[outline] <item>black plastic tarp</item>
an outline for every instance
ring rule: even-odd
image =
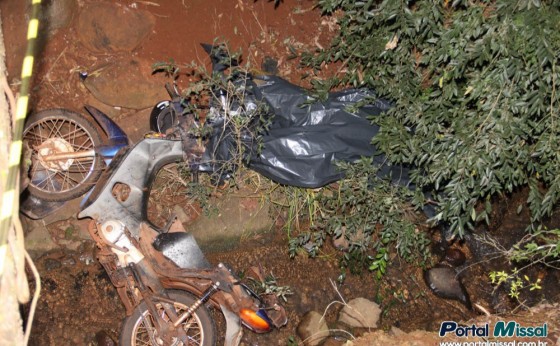
[[[255,102],[264,102],[268,105],[270,122],[259,143],[255,143],[253,134],[242,135],[242,141],[249,154],[247,162],[248,167],[278,183],[286,185],[309,188],[317,188],[341,179],[345,174],[337,168],[336,161],[353,162],[365,156],[374,158],[374,163],[379,167],[378,176],[391,179],[393,183],[409,187],[408,168],[400,165],[391,165],[370,141],[379,131],[379,127],[371,123],[370,118],[388,110],[391,106],[390,102],[377,98],[371,89],[351,89],[330,93],[325,101],[312,100],[307,91],[277,76],[260,76],[252,78],[250,91]],[[216,119],[207,124],[213,127],[212,133],[206,145],[206,150],[199,163],[198,170],[217,173],[221,179],[227,179],[236,167],[229,166],[237,141],[230,128],[224,125],[224,119]]]
[[[335,162],[340,161],[354,162],[363,156],[375,156],[375,164],[384,165],[383,172],[387,174],[397,168],[399,171],[397,175],[402,178],[401,168],[387,166],[384,158],[371,143],[372,138],[378,133],[379,127],[370,123],[369,117],[378,115],[391,107],[390,103],[381,99],[376,99],[373,91],[366,89],[350,89],[338,92],[330,93],[325,101],[311,101],[306,90],[292,84],[277,76],[264,76],[254,80],[257,85],[255,92],[256,98],[265,100],[273,111],[274,115],[268,131],[263,137],[262,149],[252,155],[249,164],[250,168],[279,183],[287,185],[310,188],[320,187],[342,178],[344,173],[337,169]],[[361,107],[351,107],[367,98],[374,100],[373,104]],[[407,175],[405,181],[405,185],[408,181]]]

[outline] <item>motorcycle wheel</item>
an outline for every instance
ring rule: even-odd
[[[39,112],[28,117],[23,133],[24,155],[26,150],[30,150],[30,167],[28,172],[30,181],[28,187],[30,194],[47,201],[66,201],[78,197],[90,189],[98,179],[104,165],[99,155],[94,153],[93,149],[101,144],[101,137],[95,125],[81,114],[63,109],[51,109]],[[59,160],[47,160],[46,156],[64,154],[68,156]],[[78,157],[77,153],[83,153],[82,157]]]
[[[160,133],[165,133],[175,125],[177,121],[177,113],[172,104],[171,101],[161,101],[154,106],[150,115],[150,130]]]
[[[144,301],[137,306],[132,314],[124,320],[119,343],[122,346],[159,345],[163,345],[162,340],[158,338],[154,321]],[[213,346],[216,342],[216,338],[215,325],[207,308],[203,304],[192,314],[190,318],[183,322],[183,327],[189,339],[189,345]],[[178,314],[184,312],[198,300],[189,293],[182,291],[168,291],[169,298],[175,302],[174,304]],[[171,346],[176,346],[183,345],[182,341],[176,340]],[[163,315],[164,313],[160,303],[156,305]]]

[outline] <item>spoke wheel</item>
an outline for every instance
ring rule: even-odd
[[[171,345],[166,345],[160,336],[156,333],[156,322],[143,301],[134,311],[132,315],[124,320],[123,326],[120,339],[120,345],[127,346],[185,346],[182,341],[173,339]],[[207,308],[202,305],[185,321],[181,324],[188,337],[188,345],[197,345],[210,346],[215,344],[215,328],[214,323]],[[182,291],[168,291],[170,299],[175,301],[174,305],[177,313],[179,315],[186,311],[197,300],[191,295]],[[170,320],[165,313],[161,304],[156,304],[160,314],[166,322]]]
[[[95,126],[91,121],[80,114],[68,110],[58,109],[39,111],[28,118],[23,134],[24,150],[30,151],[29,174],[30,182],[28,188],[31,194],[48,201],[65,201],[80,196],[90,189],[100,176],[103,164],[100,156],[94,153],[93,149],[101,144],[101,138]],[[52,160],[53,155],[57,155],[58,159]]]

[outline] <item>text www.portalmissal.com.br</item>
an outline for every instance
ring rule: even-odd
[[[470,341],[448,342],[439,342],[439,346],[547,346],[548,341],[533,340],[535,341]]]

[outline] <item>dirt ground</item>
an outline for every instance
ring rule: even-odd
[[[87,0],[51,0],[48,4],[63,3],[70,7],[68,19],[60,28],[45,32],[35,68],[35,78],[31,109],[66,108],[81,112],[85,104],[94,104],[110,114],[135,141],[148,129],[147,115],[150,111],[105,105],[95,98],[80,79],[80,72],[94,72],[106,65],[132,58],[149,64],[138,66],[147,82],[163,85],[165,77],[151,74],[150,63],[172,59],[180,63],[209,63],[199,44],[223,37],[232,47],[242,49],[244,59],[259,68],[267,56],[277,60],[280,75],[299,85],[309,86],[310,71],[301,71],[296,56],[301,52],[327,46],[336,29],[336,19],[322,17],[313,0],[285,0],[278,7],[266,0],[206,0],[112,1],[122,6],[147,11],[154,17],[153,29],[133,51],[92,53],[84,45],[77,31],[78,18],[88,6],[99,1]],[[293,292],[285,304],[289,315],[289,324],[282,329],[265,335],[255,335],[247,332],[243,340],[244,345],[293,345],[301,342],[296,335],[296,328],[303,315],[311,309],[324,313],[330,329],[338,330],[337,316],[342,304],[332,303],[359,297],[365,297],[380,304],[382,311],[380,329],[386,331],[396,327],[406,332],[417,330],[436,331],[442,321],[466,321],[479,316],[480,312],[469,311],[459,302],[435,297],[424,282],[422,269],[394,257],[383,280],[378,281],[367,271],[348,276],[343,284],[335,284],[340,272],[336,250],[328,245],[317,259],[310,259],[303,255],[289,258],[287,248],[287,236],[280,228],[243,240],[232,250],[206,253],[211,263],[226,262],[241,274],[252,265],[259,263],[277,278],[280,285],[289,286]],[[117,341],[124,310],[109,279],[95,258],[93,242],[84,240],[78,249],[61,248],[44,254],[36,260],[42,279],[43,290],[33,327],[30,345],[111,345],[105,335]],[[504,262],[488,262],[481,254],[474,254],[466,243],[456,243],[455,247],[467,254],[467,263],[461,267],[461,276],[473,302],[502,315],[523,310],[518,301],[508,299],[506,290],[490,286],[487,271],[503,268]],[[20,65],[25,51],[25,20],[29,5],[22,0],[4,0],[0,3],[7,54],[9,80],[14,89],[18,86]],[[515,212],[523,196],[521,192],[500,204],[489,230],[496,237],[506,243],[516,239],[527,223],[528,214]],[[560,301],[558,272],[535,267],[531,275],[542,279],[543,290],[524,296],[526,306],[544,302],[555,303]],[[347,340],[347,334],[334,333],[325,345],[343,345]],[[123,86],[137,84],[136,76],[120,75]],[[333,72],[335,67],[325,66],[319,77]],[[182,87],[188,85],[189,78],[185,75],[178,81]],[[366,330],[350,330],[354,337],[364,334]],[[540,311],[539,321],[553,318]],[[375,344],[370,340],[355,345]],[[558,227],[557,216],[551,225]],[[432,344],[433,338],[424,344]]]

